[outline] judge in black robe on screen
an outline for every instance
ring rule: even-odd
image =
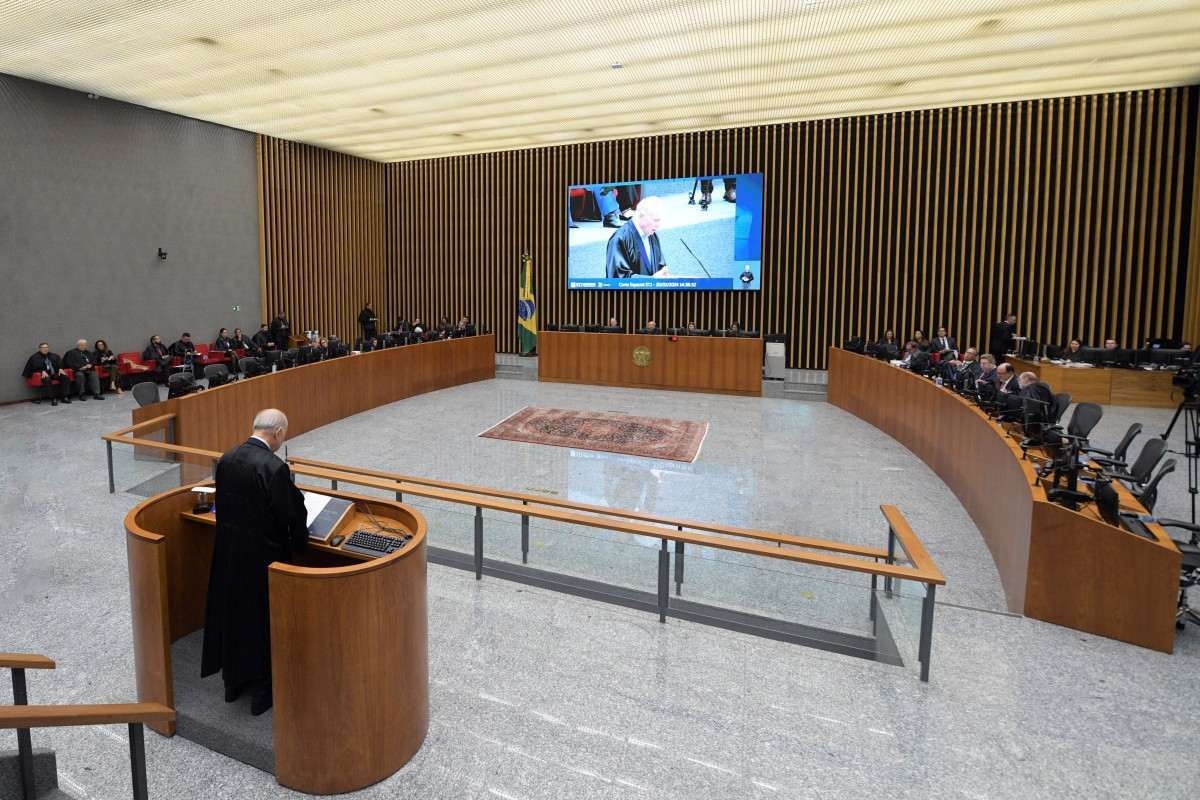
[[[640,201],[632,218],[623,224],[608,240],[606,255],[606,275],[610,278],[628,278],[634,275],[668,277],[657,232],[662,223],[662,201],[659,197],[649,196]]]
[[[288,422],[283,412],[268,408],[255,417],[252,437],[223,455],[216,468],[216,534],[209,582],[201,668],[202,677],[222,672],[226,702],[234,702],[243,691],[250,691],[251,714],[259,715],[271,707],[271,659],[268,566],[275,561],[288,562],[307,541],[306,513],[303,496],[292,481],[289,466],[274,454],[286,439]]]

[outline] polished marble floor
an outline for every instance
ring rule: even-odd
[[[912,669],[889,666],[648,615],[436,566],[430,569],[431,729],[424,748],[408,768],[355,796],[366,798],[853,798],[864,797],[1058,798],[1063,797],[1174,798],[1194,793],[1200,773],[1191,749],[1200,703],[1192,689],[1200,662],[1200,629],[1181,634],[1176,654],[1168,656],[1006,614],[994,568],[974,525],[936,477],[895,441],[827,404],[569,386],[498,380],[412,398],[298,437],[288,445],[293,454],[756,527],[880,544],[885,536],[877,504],[892,501],[908,516],[949,579],[937,611],[932,683],[921,685]],[[121,516],[139,499],[130,493],[107,494],[100,432],[127,425],[130,397],[53,409],[28,405],[0,407],[0,472],[6,555],[0,561],[0,650],[38,650],[59,659],[59,670],[29,679],[34,702],[102,702],[130,698],[134,692]],[[526,404],[709,420],[710,431],[699,459],[691,465],[477,438],[477,433]],[[688,592],[830,623],[856,625],[866,598],[859,588],[802,571],[779,573],[710,553],[689,564]],[[152,797],[255,798],[296,796],[263,774],[183,740],[148,737]],[[124,729],[114,727],[38,732],[34,743],[57,749],[64,790],[77,797],[120,798],[129,794]],[[532,561],[650,588],[655,554],[645,545],[536,525]],[[1160,433],[1170,412],[1110,408],[1094,439],[1111,444],[1134,418]],[[459,547],[470,520],[459,512],[423,502],[435,543]],[[513,558],[512,522],[488,517],[488,554]],[[1185,479],[1178,473],[1165,485],[1160,513],[1186,516]]]

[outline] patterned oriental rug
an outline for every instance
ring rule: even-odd
[[[708,428],[708,423],[632,416],[620,413],[576,411],[549,408],[525,407],[479,435],[483,437],[556,446],[611,452],[654,458],[693,462],[698,455]]]

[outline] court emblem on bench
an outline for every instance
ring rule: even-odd
[[[637,367],[647,367],[651,362],[651,353],[650,348],[643,346],[634,347],[632,354],[633,362]]]

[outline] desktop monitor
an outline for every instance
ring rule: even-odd
[[[561,326],[561,330],[565,332],[580,332],[580,326],[576,324],[565,324]]]
[[[1134,351],[1128,348],[1102,349],[1102,364],[1114,366],[1132,366],[1134,359]]]
[[[1078,361],[1095,365],[1101,364],[1104,360],[1105,354],[1103,348],[1085,347],[1081,347],[1078,352]]]
[[[624,333],[623,329],[619,326],[606,326],[602,328],[602,332],[607,333]]]

